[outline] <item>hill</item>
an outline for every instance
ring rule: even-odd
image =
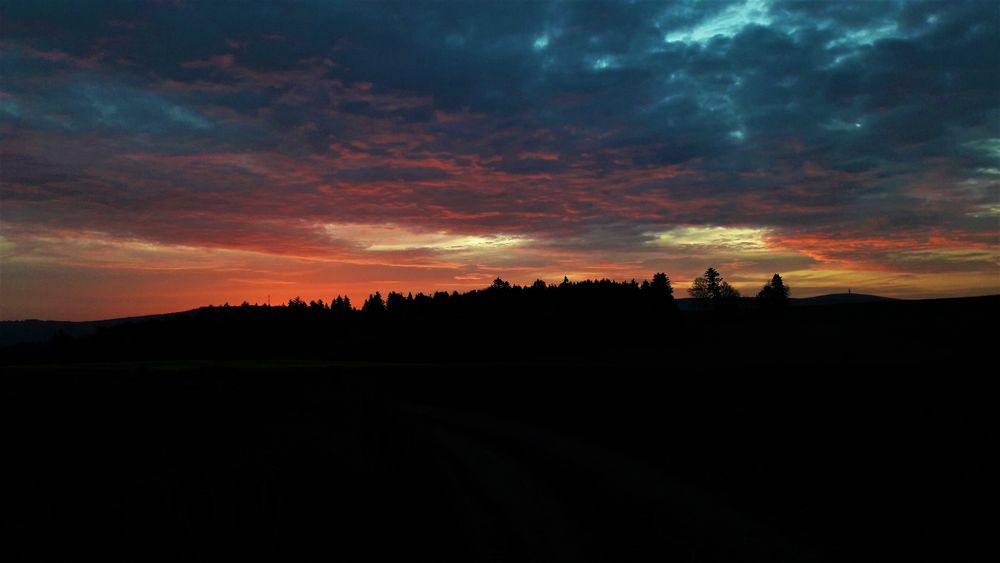
[[[361,310],[301,303],[277,307],[212,307],[97,326],[92,334],[0,348],[4,410],[18,425],[8,449],[24,499],[14,498],[13,511],[21,516],[13,533],[65,529],[70,546],[102,549],[106,530],[157,549],[161,560],[247,556],[305,559],[318,548],[380,561],[427,551],[441,561],[791,561],[814,562],[971,559],[960,552],[984,524],[961,505],[983,491],[990,393],[976,388],[978,367],[991,361],[1000,296],[915,301],[883,300],[766,310],[747,307],[678,312],[672,299],[624,284],[568,285],[532,290],[511,287],[410,299],[393,294],[382,308],[374,298]],[[220,552],[200,553],[193,547],[206,537],[219,538]],[[112,559],[134,560],[127,546],[111,541]]]
[[[66,321],[33,319],[14,321],[0,321],[0,346],[45,342],[52,340],[60,332],[74,338],[79,338],[93,335],[100,329],[128,323],[135,323],[178,316],[194,314],[196,310],[140,316],[90,321]]]
[[[49,362],[175,360],[324,360],[378,362],[472,362],[565,361],[644,365],[660,363],[665,357],[677,365],[694,365],[709,360],[718,365],[805,365],[827,363],[953,366],[987,360],[1000,296],[925,300],[894,300],[857,296],[858,302],[839,302],[835,299],[807,299],[783,310],[763,310],[752,301],[726,303],[724,308],[688,310],[662,294],[659,298],[621,284],[603,288],[567,287],[531,291],[511,288],[408,298],[392,293],[387,305],[367,305],[360,310],[320,305],[209,307],[183,313],[88,323],[7,323],[9,343],[0,349],[0,362],[9,364]]]
[[[74,338],[90,336],[96,333],[99,328],[171,317],[173,316],[194,314],[204,308],[200,308],[187,311],[90,321],[66,321],[33,319],[16,321],[0,321],[0,346],[50,341],[57,333],[62,332]],[[795,306],[898,301],[897,299],[878,296],[852,293],[844,293],[811,297],[790,299],[790,304]],[[688,298],[675,299],[680,311],[697,310],[696,300]],[[752,305],[753,299],[746,298],[748,305]]]
[[[794,306],[828,305],[839,304],[854,304],[884,302],[901,301],[898,299],[885,297],[874,295],[854,293],[838,293],[804,298],[794,298],[790,300],[790,304]]]

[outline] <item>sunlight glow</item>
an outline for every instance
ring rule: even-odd
[[[253,256],[259,254],[234,249],[199,247],[176,244],[165,244],[136,239],[123,239],[99,232],[60,232],[16,240],[0,239],[0,255],[7,263],[46,263],[95,269],[146,270],[181,270],[216,269],[217,261],[225,257]]]
[[[323,225],[324,231],[331,239],[356,245],[367,251],[376,252],[418,250],[448,251],[485,250],[517,246],[528,240],[522,237],[504,234],[490,235],[460,235],[440,231],[434,232],[420,232],[394,225],[332,224]]]
[[[765,250],[767,246],[765,239],[769,229],[756,228],[709,226],[687,226],[673,228],[666,231],[649,234],[654,238],[648,243],[661,246],[711,246],[744,251]]]

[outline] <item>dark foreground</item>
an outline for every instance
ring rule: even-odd
[[[237,310],[121,328],[51,345],[10,347],[0,361],[7,469],[5,504],[18,561],[75,559],[209,561],[264,557],[275,560],[600,561],[968,561],[986,530],[987,459],[993,455],[991,373],[998,299],[991,298],[799,308],[776,317],[755,313],[683,314],[622,324],[594,324],[589,317],[526,326],[514,315],[468,316],[465,324],[439,322],[430,329],[411,318],[347,325]]]
[[[14,492],[12,537],[26,539],[19,560],[63,560],[69,555],[99,554],[102,560],[227,560],[239,558],[381,560],[421,558],[464,561],[817,561],[958,560],[986,527],[971,516],[986,477],[988,398],[972,373],[929,374],[887,369],[829,373],[816,369],[782,373],[672,371],[669,367],[565,363],[432,365],[201,361],[8,368],[2,380],[5,412],[10,416],[5,442],[8,492]]]

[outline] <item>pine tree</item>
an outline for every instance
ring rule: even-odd
[[[738,305],[740,293],[727,282],[723,278],[715,268],[709,267],[703,277],[696,278],[688,292],[691,297],[700,301],[703,305],[715,308],[724,307],[734,307]]]
[[[651,286],[652,290],[658,293],[673,296],[673,290],[668,276],[664,273],[657,273],[654,274]]]
[[[385,305],[380,292],[376,291],[373,295],[369,295],[368,299],[363,303],[362,310],[363,313],[372,314],[379,314],[385,312]]]
[[[775,273],[769,282],[764,285],[757,296],[759,302],[763,308],[772,309],[778,309],[786,307],[790,293],[790,288],[784,285],[783,281],[780,275]]]

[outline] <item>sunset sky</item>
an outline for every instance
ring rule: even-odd
[[[61,2],[0,0],[0,318],[86,320],[181,310],[212,304],[329,298],[346,292],[358,304],[369,292],[459,290],[483,287],[498,275],[515,283],[591,278],[642,279],[665,270],[680,293],[710,265],[749,295],[779,271],[798,297],[849,290],[910,298],[1000,293],[1000,2],[957,2],[588,2]]]

